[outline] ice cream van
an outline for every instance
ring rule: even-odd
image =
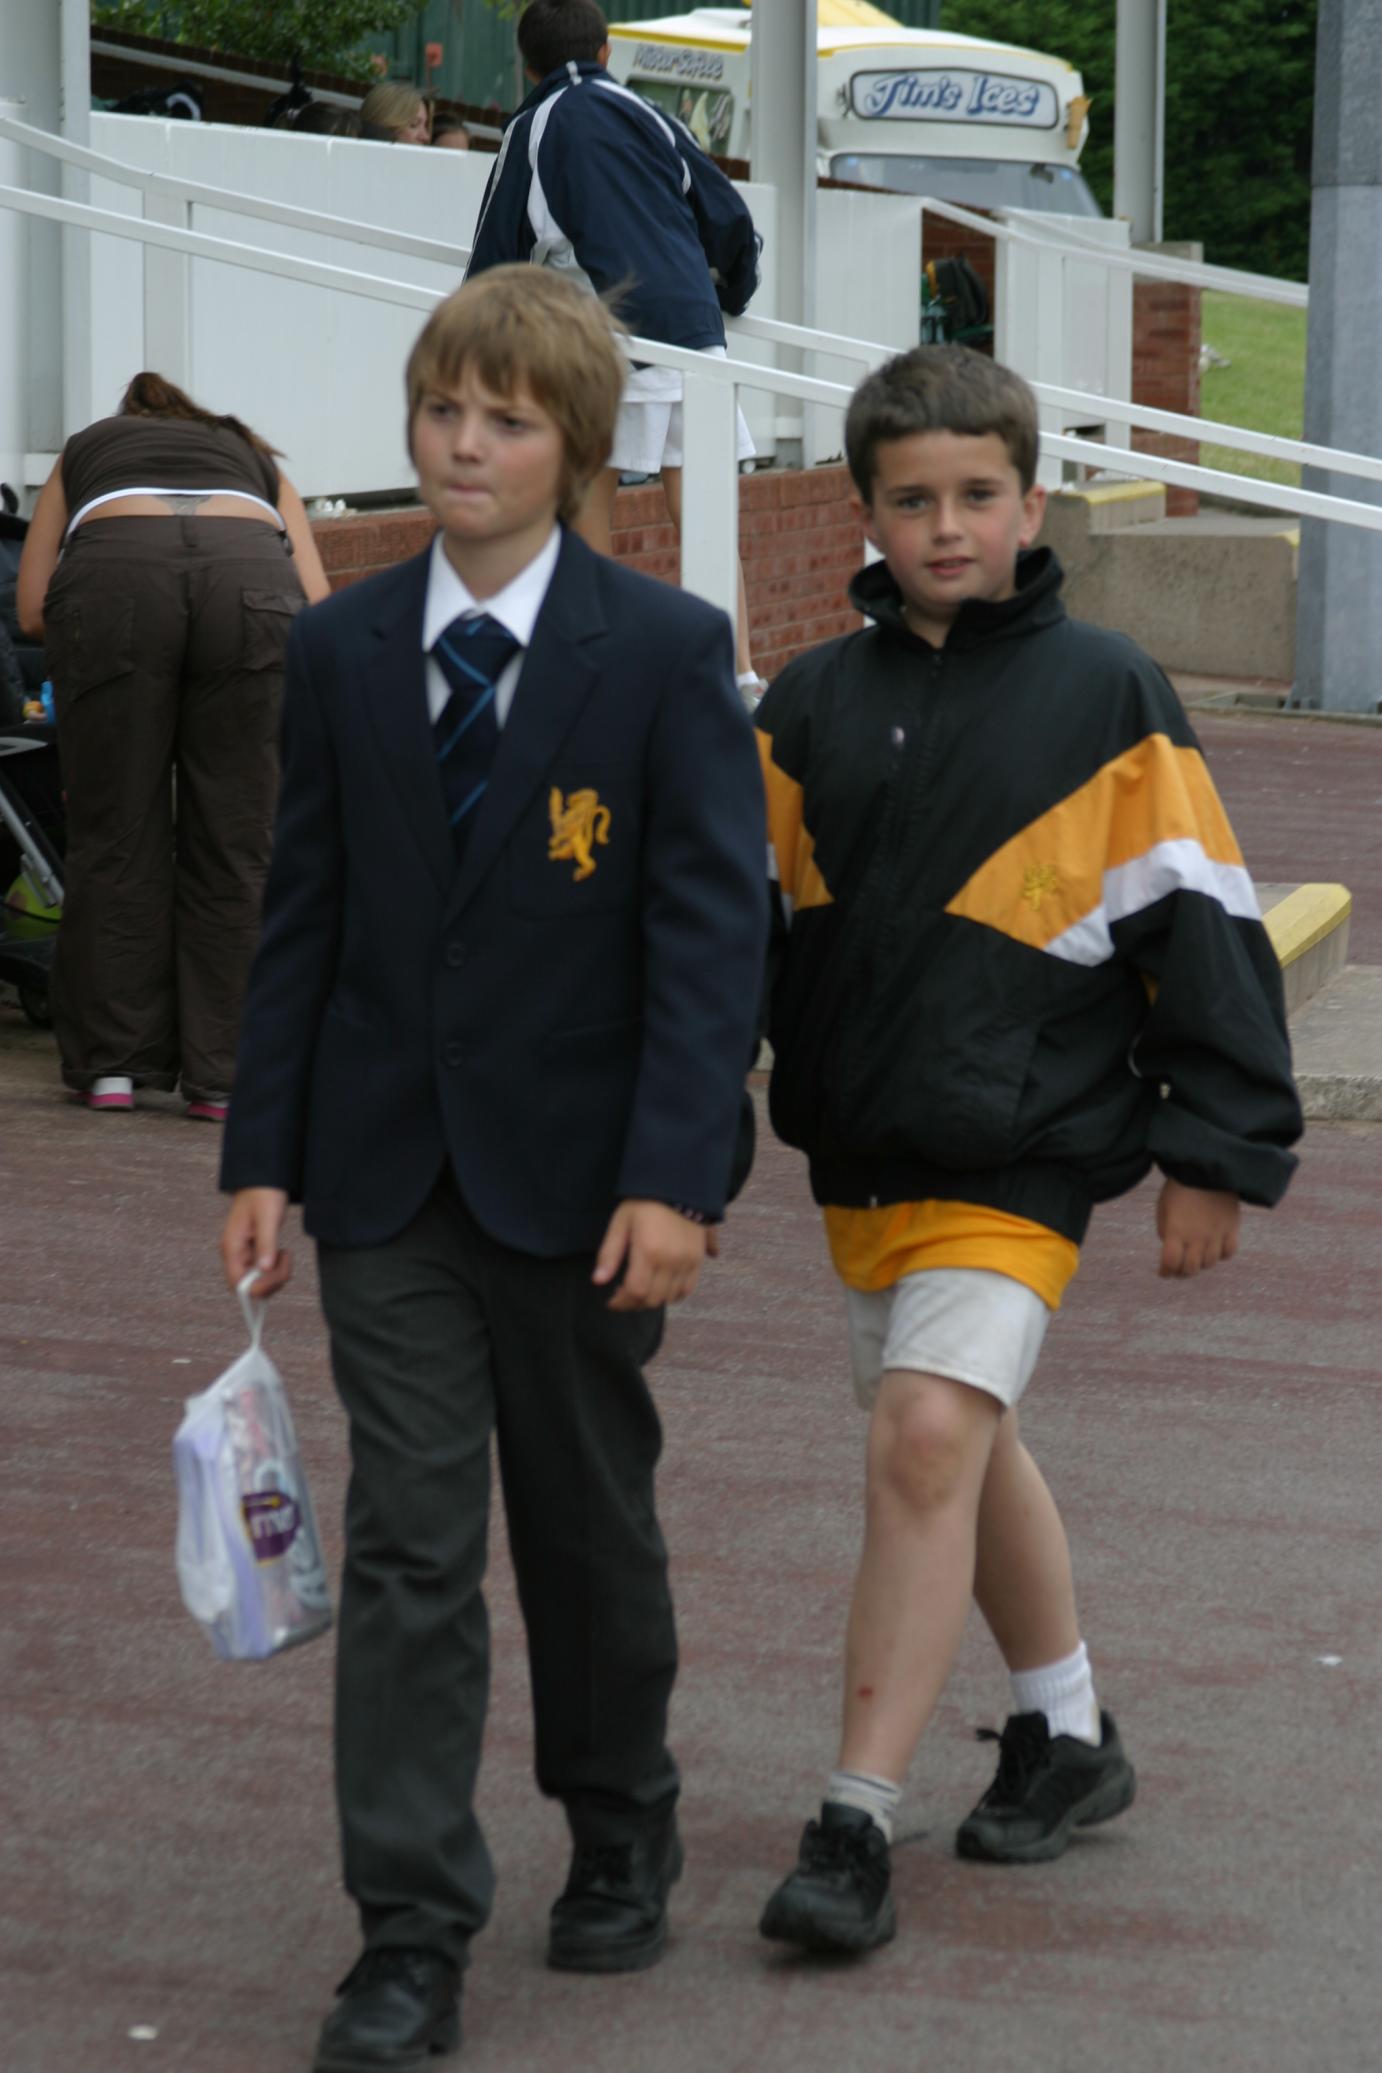
[[[1060,58],[1013,45],[897,25],[867,0],[818,0],[818,171],[842,183],[920,194],[979,207],[1019,207],[1094,217],[1102,212],[1078,169],[1090,108],[1079,72]],[[747,159],[751,154],[750,61],[751,15],[745,5],[705,7],[663,18],[610,25],[612,74],[686,122],[704,148],[718,155]]]

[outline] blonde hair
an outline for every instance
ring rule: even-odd
[[[426,391],[455,388],[467,371],[496,396],[510,397],[522,386],[556,422],[562,435],[563,463],[559,489],[558,515],[568,524],[576,515],[591,480],[608,461],[625,375],[625,360],[618,343],[620,328],[601,300],[557,273],[527,265],[506,265],[483,272],[436,308],[413,347],[406,368],[407,422],[410,452],[414,422]]]
[[[430,96],[417,86],[405,81],[381,81],[372,86],[362,101],[359,112],[360,120],[366,131],[387,132],[395,138],[413,124],[420,103],[427,108],[430,122],[433,104]]]

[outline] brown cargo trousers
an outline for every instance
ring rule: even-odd
[[[82,1090],[104,1075],[201,1098],[230,1092],[245,987],[257,939],[278,779],[278,727],[285,645],[292,618],[306,601],[284,541],[273,527],[250,519],[165,517],[88,520],[70,539],[46,596],[45,623],[67,807],[66,892],[51,984],[53,1016],[65,1084]]]

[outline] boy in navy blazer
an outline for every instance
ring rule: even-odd
[[[318,1246],[322,1300],[353,1449],[337,1668],[336,1765],[346,1884],[360,1912],[365,1947],[320,2035],[316,2073],[410,2068],[459,2042],[459,1974],[492,1902],[493,1870],[472,1806],[488,1683],[484,1568],[491,1433],[497,1436],[509,1537],[528,1636],[540,1790],[564,1802],[575,1847],[567,1886],[552,1910],[548,1960],[561,1969],[615,1972],[653,1964],[665,1943],[667,1891],[682,1867],[665,1717],[677,1659],[664,1547],[652,1504],[660,1425],[642,1370],[660,1343],[664,1306],[690,1294],[729,1193],[766,936],[763,799],[750,730],[735,689],[732,629],[713,608],[592,554],[567,526],[609,450],[624,362],[601,303],[554,273],[511,266],[467,285],[431,316],[407,367],[409,441],[423,496],[442,528],[427,554],[351,588],[298,619],[288,655],[280,816],[225,1145],[223,1262],[232,1283],[257,1265],[264,1296],[290,1277],[280,1230],[291,1199]]]

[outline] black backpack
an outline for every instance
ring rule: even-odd
[[[963,255],[926,262],[923,271],[922,298],[922,342],[955,342],[972,344],[991,335],[990,308],[984,285],[971,263]]]
[[[18,499],[9,484],[0,484],[0,721],[9,722],[21,717],[24,698],[37,696],[45,674],[43,650],[20,632],[16,612],[16,594],[18,565],[29,522],[18,517]]]

